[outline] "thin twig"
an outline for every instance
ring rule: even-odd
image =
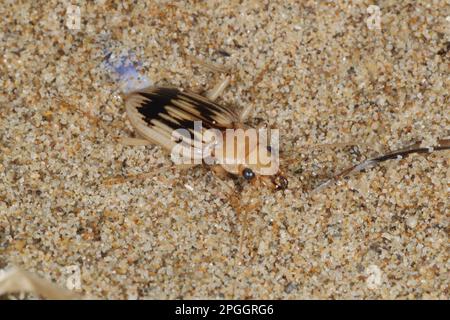
[[[372,166],[376,165],[389,160],[399,159],[404,158],[412,154],[432,153],[433,151],[450,150],[450,139],[443,139],[438,141],[438,145],[433,147],[421,147],[421,143],[417,143],[406,148],[401,149],[388,153],[384,155],[368,159],[358,164],[348,168],[342,171],[327,181],[323,183],[314,189],[313,192],[317,192],[322,190],[331,184],[338,180],[356,173],[361,171]]]

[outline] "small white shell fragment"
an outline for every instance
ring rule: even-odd
[[[407,226],[413,229],[414,228],[417,226],[417,217],[415,216],[411,216],[407,218],[406,221]]]
[[[366,278],[366,282],[368,289],[373,290],[377,289],[381,284],[382,282],[382,272],[380,268],[376,265],[372,264],[373,265],[369,265],[366,269],[365,272],[368,277]]]

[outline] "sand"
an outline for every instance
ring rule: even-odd
[[[369,1],[214,1],[189,3],[172,1],[116,1],[80,2],[80,25],[70,18],[67,1],[4,1],[0,8],[0,93],[0,269],[14,264],[64,286],[68,285],[81,294],[99,298],[138,299],[241,298],[280,299],[449,299],[448,209],[449,151],[391,161],[334,184],[314,195],[311,190],[337,172],[364,159],[420,141],[429,146],[449,134],[449,75],[450,7],[447,1],[378,1],[381,23],[376,23],[377,10],[368,13]],[[194,63],[192,57],[229,68],[234,80],[218,102],[241,108],[251,103],[255,108],[252,119],[259,118],[280,130],[281,161],[289,181],[289,190],[278,192],[250,186],[239,179],[220,180],[203,166],[186,170],[170,169],[170,158],[159,146],[122,146],[116,139],[135,135],[125,115],[120,87],[105,67],[105,48],[116,55],[133,52],[140,73],[157,85],[170,84],[203,93],[224,77]],[[110,186],[103,180],[143,172],[154,172],[153,176]],[[356,146],[314,149],[310,146],[350,142]],[[229,187],[241,195],[238,205],[229,194]],[[244,225],[246,231],[239,260],[241,231]]]

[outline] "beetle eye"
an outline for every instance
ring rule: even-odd
[[[247,180],[250,180],[254,178],[255,176],[254,172],[250,169],[249,168],[245,168],[242,173],[243,177]]]

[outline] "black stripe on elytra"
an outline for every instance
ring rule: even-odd
[[[145,97],[150,100],[144,103],[137,107],[137,111],[144,116],[147,123],[150,123],[150,120],[155,119],[159,119],[158,114],[163,113],[167,113],[164,107],[172,103],[170,101],[178,96],[179,90],[174,88],[158,88],[154,92],[150,93],[140,92],[139,94]]]
[[[150,100],[137,107],[137,111],[144,116],[144,119],[147,124],[151,125],[151,120],[155,119],[165,124],[174,129],[182,128],[194,130],[194,122],[191,120],[184,120],[176,119],[181,124],[179,125],[161,117],[160,114],[168,114],[166,108],[169,105],[175,108],[179,108],[185,112],[190,113],[194,119],[201,121],[204,128],[217,128],[216,121],[213,117],[218,113],[225,112],[220,107],[214,104],[203,101],[195,97],[182,92],[175,88],[156,88],[154,92],[149,93],[145,92],[138,93]],[[175,99],[179,99],[191,104],[200,112],[200,116],[192,113],[184,109],[174,105],[171,101]],[[189,102],[181,98],[185,97],[189,99]]]
[[[186,101],[188,103],[194,103],[194,104],[197,108],[198,109],[202,111],[202,115],[209,118],[209,119],[213,119],[213,116],[217,114],[224,114],[224,113],[231,118],[235,118],[234,114],[227,109],[211,101],[210,102],[202,100],[199,100],[196,96],[190,95],[184,92],[180,92],[180,96],[182,100]],[[182,99],[182,98],[186,98],[187,100]]]

